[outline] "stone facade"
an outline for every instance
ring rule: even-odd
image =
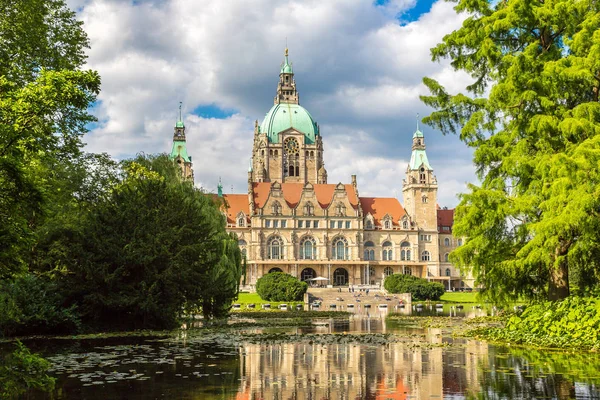
[[[355,285],[380,285],[387,274],[404,273],[441,282],[448,288],[472,287],[473,280],[462,277],[457,269],[448,262],[448,255],[459,243],[460,239],[452,236],[453,210],[440,209],[437,203],[437,180],[427,159],[424,134],[417,129],[413,136],[412,155],[403,184],[404,208],[396,198],[360,197],[356,176],[351,176],[350,183],[327,184],[327,174],[323,161],[323,141],[318,125],[306,110],[299,105],[299,96],[286,49],[273,106],[261,124],[255,123],[251,166],[248,172],[247,194],[222,194],[228,231],[238,234],[240,247],[247,260],[247,284],[254,285],[258,278],[272,271],[283,271],[304,280],[317,277],[326,278],[320,282],[334,286]]]

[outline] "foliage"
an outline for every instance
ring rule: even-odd
[[[39,356],[30,352],[28,348],[18,341],[15,343],[16,349],[4,358],[0,360],[0,399],[10,399],[15,398],[27,392],[32,389],[40,390],[48,392],[54,389],[55,379],[47,375],[47,372],[50,367],[50,363],[46,360]]]
[[[471,335],[485,338],[490,340],[529,345],[539,347],[550,347],[600,350],[600,298],[571,296],[563,301],[542,303],[528,306],[521,315],[515,315],[509,318],[504,328],[489,328],[474,330]]]
[[[439,300],[441,296],[445,293],[444,287],[441,283],[429,282],[425,279],[416,277],[411,275],[399,274],[394,274],[387,277],[384,282],[384,288],[391,293],[411,293],[413,300]]]
[[[600,3],[594,0],[519,1],[509,0],[499,2],[457,0],[456,11],[468,14],[461,28],[445,36],[442,43],[432,49],[433,60],[451,58],[452,66],[471,75],[473,83],[467,87],[468,94],[451,95],[437,82],[429,78],[423,79],[433,95],[420,98],[436,110],[423,121],[445,133],[459,134],[461,139],[474,149],[474,159],[481,185],[470,185],[456,210],[453,230],[456,235],[469,237],[466,243],[451,254],[451,260],[464,269],[473,269],[479,285],[487,289],[483,294],[499,303],[520,297],[537,298],[547,295],[551,301],[569,296],[569,278],[577,278],[577,284],[585,287],[598,283],[600,186],[600,102]]]
[[[196,312],[201,308],[206,318],[224,315],[237,294],[241,271],[241,257],[236,238],[225,233],[224,225],[218,205],[188,182],[169,178],[175,176],[178,166],[162,155],[154,157],[139,157],[135,160],[125,162],[123,179],[105,197],[101,197],[85,214],[70,233],[62,236],[61,252],[57,258],[68,270],[61,282],[68,299],[67,304],[77,305],[85,323],[97,329],[130,329],[175,327],[182,311]]]
[[[302,282],[291,275],[280,272],[274,272],[265,275],[258,279],[256,286],[257,293],[263,300],[274,301],[301,301],[308,288],[307,282]]]
[[[89,44],[81,22],[76,20],[75,13],[69,10],[63,0],[32,0],[25,2],[0,0],[0,30],[2,37],[0,44],[0,279],[25,271],[28,259],[27,254],[35,242],[34,231],[45,211],[44,206],[49,203],[49,194],[53,192],[55,180],[52,166],[68,161],[71,156],[77,155],[81,146],[80,135],[86,131],[85,125],[95,120],[88,112],[89,105],[93,103],[99,91],[100,79],[96,72],[79,70],[85,62],[84,50]]]
[[[7,336],[20,335],[49,334],[60,334],[73,333],[79,330],[80,322],[75,307],[63,307],[63,296],[58,291],[56,282],[32,275],[25,275],[9,281],[0,281],[0,334]]]

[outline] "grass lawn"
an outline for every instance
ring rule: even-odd
[[[479,303],[482,301],[477,300],[477,292],[446,292],[441,296],[440,300],[444,302],[459,303]]]
[[[246,304],[256,304],[256,308],[259,309],[261,308],[261,305],[266,303],[271,304],[271,308],[276,308],[280,304],[287,304],[289,308],[295,307],[296,304],[304,304],[303,301],[291,302],[275,302],[262,300],[257,293],[239,293],[238,298],[234,303],[240,304],[242,307],[242,309],[246,309]]]

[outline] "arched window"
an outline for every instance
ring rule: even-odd
[[[316,243],[313,237],[306,237],[301,241],[300,246],[300,259],[305,259],[309,260],[316,259]]]
[[[240,216],[238,219],[238,227],[244,227],[245,225],[245,218],[244,216]]]
[[[428,203],[428,199],[427,196],[422,196],[422,203]]]
[[[404,229],[408,229],[408,221],[406,220],[404,220],[402,224],[403,228]]]
[[[430,255],[429,251],[423,251],[421,255],[421,261],[430,261]]]
[[[411,256],[410,243],[406,242],[402,242],[401,245],[400,259],[404,261],[407,260],[411,260]]]
[[[373,242],[369,241],[364,244],[364,260],[374,260],[374,246]]]
[[[373,222],[369,219],[368,218],[365,222],[365,229],[372,230],[373,228]]]
[[[336,209],[336,215],[339,216],[345,216],[346,214],[346,208],[343,203],[342,204],[341,202],[337,204]]]
[[[241,239],[242,240],[238,240],[238,246],[243,247],[241,246],[246,246],[247,244],[247,242],[245,240]]]
[[[463,242],[462,239],[458,239],[457,244],[458,246],[462,246]]]
[[[272,206],[272,214],[275,215],[280,215],[281,213],[281,205],[278,201],[274,201],[276,202],[273,202],[271,208]]]
[[[447,268],[445,271],[445,275],[448,277],[452,276],[451,275],[451,271],[450,268]]]
[[[384,223],[384,229],[391,229],[391,222],[390,220],[386,220]]]
[[[405,266],[403,269],[403,274],[408,275],[412,275],[412,271],[411,267]]]
[[[332,258],[336,260],[348,260],[348,245],[346,239],[342,237],[338,237],[333,241],[332,248]]]
[[[393,259],[393,256],[392,243],[388,241],[387,241],[382,244],[383,251],[383,260],[384,260],[388,261]]]
[[[448,246],[446,247],[450,246],[450,240],[449,238],[445,238],[444,241],[444,246]]]
[[[274,236],[269,240],[268,245],[268,259],[282,259],[283,257],[283,242],[281,238],[277,236]]]
[[[419,182],[422,183],[426,183],[426,175],[424,167],[421,167],[419,175]]]
[[[307,202],[304,207],[303,210],[304,215],[309,216],[315,215],[314,214],[314,207],[312,203],[311,202]]]
[[[447,253],[445,253],[444,257],[444,261],[447,262],[449,262],[449,254]]]
[[[371,277],[375,275],[375,267],[373,266],[369,266],[369,276],[371,276]]]
[[[384,274],[386,277],[392,275],[393,273],[393,269],[391,267],[388,267],[384,268]]]

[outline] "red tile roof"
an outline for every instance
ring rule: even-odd
[[[300,200],[304,185],[300,183],[283,183],[281,185],[284,198],[289,206],[295,208]],[[336,184],[313,184],[316,197],[319,204],[322,208],[327,208],[332,200]],[[256,208],[263,208],[268,198],[272,184],[268,182],[253,183],[254,199]],[[344,185],[345,189],[348,194],[348,200],[355,209],[358,205],[358,200],[355,189],[351,184]]]
[[[224,194],[223,197],[227,204],[227,222],[231,224],[235,224],[237,215],[240,211],[244,212],[247,218],[247,223],[249,220],[249,211],[248,194]]]
[[[398,220],[406,214],[406,213],[399,201],[395,198],[360,197],[360,200],[364,216],[369,213],[373,216],[375,225],[381,225],[380,221],[387,213],[391,216],[395,225],[398,225]]]
[[[437,218],[438,232],[445,233],[451,233],[452,229],[454,213],[454,209],[437,209]],[[448,231],[442,231],[443,226],[449,227],[451,229]]]

